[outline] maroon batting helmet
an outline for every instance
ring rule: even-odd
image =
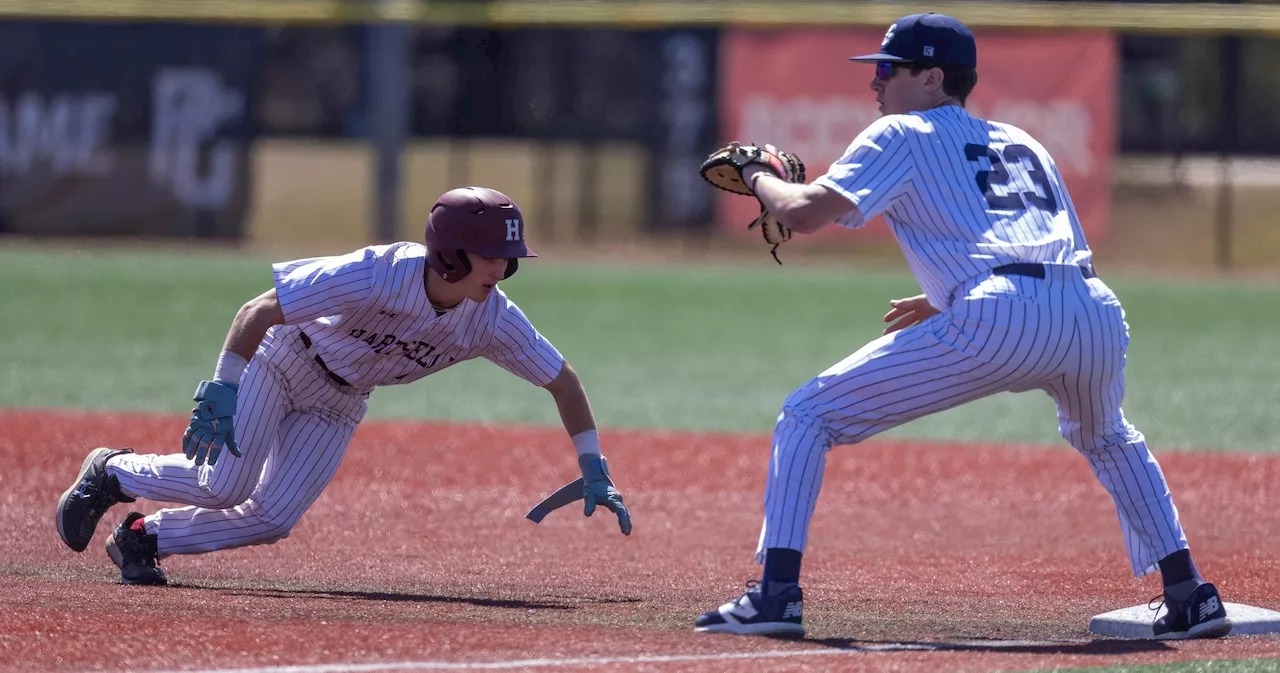
[[[425,236],[428,264],[447,282],[458,282],[473,270],[465,252],[493,259],[508,259],[505,279],[517,272],[518,258],[537,257],[527,246],[524,239],[524,220],[518,206],[506,195],[496,190],[482,187],[464,187],[451,190],[441,195],[430,211]]]

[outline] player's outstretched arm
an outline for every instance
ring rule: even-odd
[[[577,450],[579,465],[583,475],[584,493],[585,498],[584,515],[590,517],[599,505],[617,514],[621,532],[628,536],[632,529],[630,514],[612,480],[607,463],[601,452],[594,416],[587,396],[579,378],[569,363],[565,361],[560,372],[555,379],[545,386],[556,402],[563,424]]]
[[[235,441],[233,420],[237,402],[239,384],[245,368],[270,327],[284,322],[283,313],[274,288],[242,305],[237,313],[229,330],[212,379],[201,381],[193,397],[197,403],[182,441],[184,454],[198,465],[216,463],[224,446],[238,458],[241,454]]]
[[[813,233],[855,209],[848,199],[836,192],[818,184],[799,184],[786,182],[759,165],[750,165],[744,171],[744,180],[751,186],[760,202],[784,225],[798,233]]]

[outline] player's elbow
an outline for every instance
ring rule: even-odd
[[[244,303],[239,312],[252,323],[268,326],[283,324],[284,320],[283,312],[274,288]]]
[[[560,373],[550,382],[544,387],[554,398],[559,398],[567,394],[571,394],[581,390],[582,385],[575,371],[566,360],[562,362],[562,367]]]

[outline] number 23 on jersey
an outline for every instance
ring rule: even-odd
[[[994,146],[972,143],[965,145],[965,154],[969,161],[979,164],[989,163],[989,168],[982,168],[975,174],[975,182],[979,190],[984,196],[991,210],[1021,212],[1034,209],[1053,214],[1058,212],[1059,206],[1049,176],[1040,160],[1031,148],[1020,144],[1005,145],[1002,150]],[[1033,189],[1019,192],[1016,184],[1011,184],[1013,178],[1009,166],[1019,166],[1024,169]]]

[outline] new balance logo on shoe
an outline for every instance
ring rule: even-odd
[[[1213,596],[1199,606],[1199,619],[1203,620],[1220,609],[1220,602],[1217,596]]]
[[[782,619],[797,618],[802,616],[802,602],[788,602],[786,605],[782,614]]]

